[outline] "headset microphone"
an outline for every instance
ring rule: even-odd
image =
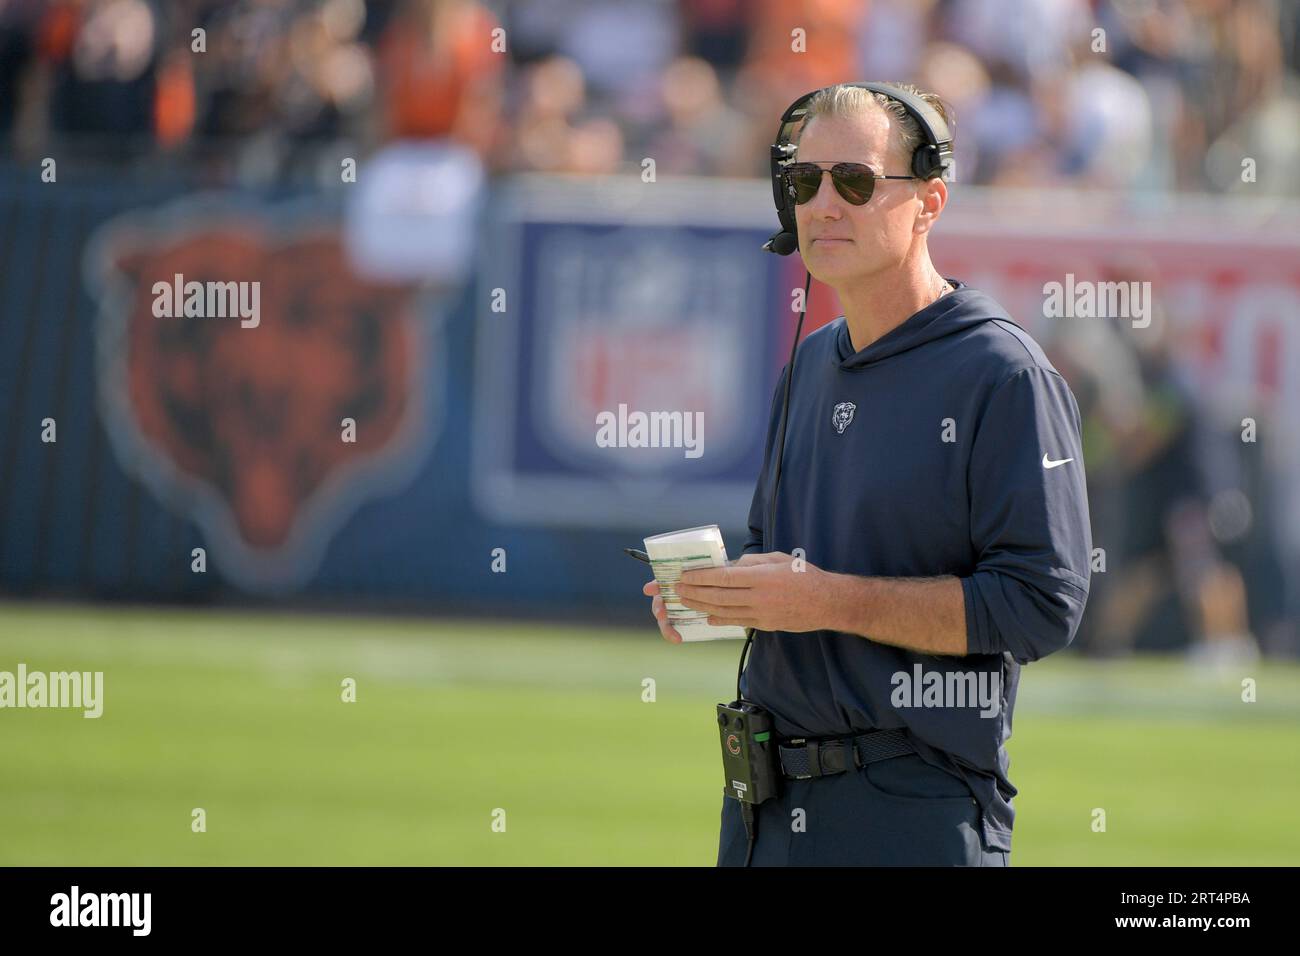
[[[766,241],[761,249],[783,256],[787,256],[796,250],[798,246],[797,235],[781,229]]]

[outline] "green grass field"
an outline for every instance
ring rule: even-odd
[[[0,709],[0,865],[466,864],[475,865],[714,865],[721,796],[713,707],[733,694],[739,643],[677,647],[662,643],[655,628],[612,630],[405,619],[265,615],[0,604],[0,669],[104,671],[104,716],[94,720],[68,710]],[[1196,673],[1176,659],[1100,664],[1062,655],[1024,668],[1010,749],[1012,781],[1019,787],[1012,865],[1271,865],[1300,863],[1300,667],[1260,663],[1218,678]],[[1242,676],[1258,680],[1258,702],[1240,702]],[[1108,812],[1107,833],[1090,829],[1095,806]],[[357,702],[341,702],[341,681],[357,680]],[[192,809],[206,811],[207,832],[191,832]],[[656,680],[656,702],[642,702],[643,679]],[[505,809],[506,832],[492,832],[494,809]]]

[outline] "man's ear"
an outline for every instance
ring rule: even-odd
[[[927,234],[938,219],[946,205],[948,194],[946,183],[940,177],[924,180],[918,191],[917,196],[921,201],[921,208],[914,223],[914,234]]]

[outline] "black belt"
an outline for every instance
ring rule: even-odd
[[[860,735],[823,738],[792,738],[778,743],[779,759],[784,776],[790,779],[805,779],[842,773],[849,769],[857,769],[869,763],[917,752],[903,729],[871,731]]]

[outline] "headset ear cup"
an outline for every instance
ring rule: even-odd
[[[913,175],[922,180],[932,178],[937,160],[937,148],[929,144],[923,144],[915,150],[913,157]]]
[[[783,194],[782,203],[778,210],[778,218],[786,233],[792,234],[796,234],[797,228],[796,224],[797,220],[793,209],[794,201],[788,190]]]

